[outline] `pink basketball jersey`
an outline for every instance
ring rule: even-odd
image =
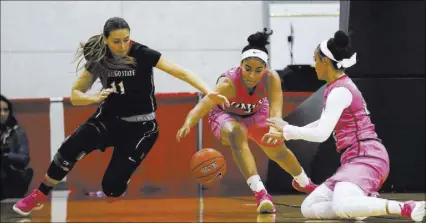
[[[252,92],[250,92],[243,81],[242,76],[242,72],[240,67],[235,67],[230,69],[220,76],[222,77],[224,76],[230,78],[233,82],[236,92],[235,97],[229,99],[231,106],[225,110],[228,113],[244,116],[256,113],[264,102],[267,101],[266,80],[266,75],[267,69],[263,74],[263,76],[260,82],[255,88]]]
[[[337,151],[339,152],[344,149],[361,140],[371,139],[375,139],[379,140],[377,135],[375,131],[375,127],[372,123],[369,114],[365,101],[361,93],[357,87],[347,75],[342,75],[344,76],[340,77],[332,83],[328,85],[324,93],[324,98],[323,107],[325,110],[326,102],[329,93],[335,88],[340,87],[345,87],[351,92],[352,96],[352,102],[350,106],[344,110],[341,116],[334,129],[333,135],[336,141]]]

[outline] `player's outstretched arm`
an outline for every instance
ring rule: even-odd
[[[268,124],[282,129],[282,136],[272,134],[268,136],[275,137],[281,137],[287,140],[303,140],[313,142],[323,142],[328,139],[336,125],[344,110],[349,107],[352,101],[352,96],[349,90],[343,87],[339,87],[332,90],[329,95],[326,102],[326,107],[321,116],[317,124],[314,122],[316,126],[314,127],[299,127],[291,125],[285,122],[281,119],[276,118],[272,118],[268,120]]]
[[[96,77],[88,71],[84,71],[81,76],[78,77],[78,78],[73,85],[70,99],[72,104],[75,105],[87,105],[100,102],[107,98],[109,94],[113,92],[113,90],[111,89],[105,89],[100,92],[96,93],[92,95],[86,94],[86,93],[91,87],[95,81]]]
[[[155,67],[179,79],[184,81],[200,91],[205,95],[213,100],[216,104],[223,103],[227,106],[229,106],[229,102],[227,98],[217,92],[213,91],[209,88],[207,84],[191,71],[180,66],[172,62],[163,56],[161,56]]]
[[[176,137],[178,142],[179,140],[185,137],[189,134],[191,128],[197,124],[200,120],[203,117],[213,108],[219,104],[210,97],[204,97],[188,114],[183,125],[179,130]],[[232,98],[234,96],[235,92],[233,84],[229,83],[232,81],[228,78],[221,78],[215,90],[220,94],[228,98]]]

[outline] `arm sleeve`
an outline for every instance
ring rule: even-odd
[[[315,121],[308,124],[302,127],[306,128],[310,128],[317,127],[319,123],[319,119]]]
[[[332,90],[329,95],[326,102],[326,107],[321,116],[316,127],[299,127],[291,125],[286,125],[283,130],[283,134],[286,140],[297,140],[299,139],[307,141],[316,142],[323,142],[328,139],[344,110],[349,107],[352,102],[352,94],[347,88],[339,87]]]

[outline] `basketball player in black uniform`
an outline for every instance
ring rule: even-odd
[[[105,195],[111,198],[121,197],[126,190],[131,176],[146,156],[157,140],[159,128],[156,119],[156,110],[155,89],[153,77],[153,66],[188,83],[213,99],[219,104],[225,103],[229,107],[229,103],[225,97],[214,92],[194,74],[169,61],[158,52],[130,39],[130,28],[126,21],[121,18],[114,17],[109,19],[104,25],[103,34],[91,37],[87,43],[82,44],[77,55],[81,63],[83,56],[86,61],[85,70],[77,80],[72,89],[71,101],[73,105],[87,105],[95,103],[100,103],[95,113],[82,125],[63,142],[50,165],[44,180],[31,194],[17,202],[12,208],[21,215],[29,215],[33,210],[42,209],[42,203],[55,185],[61,181],[81,158],[96,149],[104,150],[110,146],[114,147],[113,155],[103,177],[102,188]],[[101,92],[91,95],[86,94],[97,78],[101,81],[103,88]]]

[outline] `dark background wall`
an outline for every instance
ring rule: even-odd
[[[389,152],[391,164],[391,171],[388,179],[382,187],[382,192],[425,192],[425,85],[426,81],[425,68],[425,3],[421,1],[350,1],[349,5],[347,25],[353,47],[358,54],[358,63],[352,68],[347,71],[362,92],[365,98],[378,134]],[[329,138],[326,142],[320,144],[296,141],[286,143],[294,152],[307,172],[312,178],[315,183],[321,183],[335,172],[339,165],[340,154],[336,153],[333,139]],[[322,89],[315,88],[316,93],[297,108],[285,119],[293,124],[302,125],[319,118],[322,99]],[[268,190],[273,193],[290,193],[295,191],[291,188],[291,177],[283,171],[274,163],[270,161],[267,184]],[[285,86],[292,86],[288,81]]]

